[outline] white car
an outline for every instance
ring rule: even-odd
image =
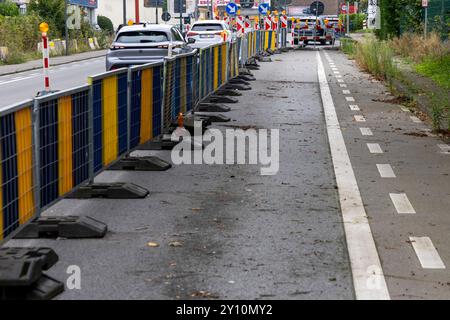
[[[231,42],[233,34],[226,22],[218,20],[202,20],[194,23],[189,31],[186,36],[186,40],[189,41],[189,39],[195,39],[195,44],[191,47],[201,48],[213,44],[222,43],[224,40],[224,34],[225,34],[227,42]]]

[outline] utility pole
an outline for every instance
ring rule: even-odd
[[[65,14],[64,12],[65,20],[65,55],[68,56],[69,54],[69,40],[68,27],[67,22],[68,24],[68,11],[67,13],[68,7],[68,0],[65,0]]]
[[[126,25],[127,23],[127,10],[126,6],[127,6],[126,0],[123,0],[123,24]]]
[[[212,21],[213,17],[213,3],[212,5],[213,0],[209,0],[210,4],[210,18]]]
[[[179,14],[180,26],[180,31],[183,32],[183,15],[182,17],[183,9],[183,0],[179,0],[179,12],[180,16]]]
[[[347,25],[347,35],[350,35],[350,1],[347,1],[347,11],[346,9],[347,14],[346,17],[347,17],[346,21]]]
[[[139,0],[135,0],[135,23],[138,24],[140,23],[140,15]]]

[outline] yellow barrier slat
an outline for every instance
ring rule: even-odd
[[[65,97],[61,97],[58,101],[58,161],[59,183],[59,195],[62,196],[71,190],[73,186],[73,178],[72,174],[73,170],[72,155],[73,151],[72,142],[72,96],[67,96]]]
[[[218,77],[219,59],[219,47],[215,46],[217,47],[214,47],[214,89],[215,91],[218,87]]]
[[[141,86],[141,116],[140,139],[140,145],[148,141],[154,136],[152,136],[153,128],[153,69],[147,69],[142,71]]]
[[[103,163],[105,167],[117,159],[118,151],[118,89],[117,76],[112,76],[104,79],[102,82],[102,104],[103,124],[102,122],[103,130]]]
[[[25,223],[33,216],[35,208],[34,207],[33,182],[33,170],[32,149],[33,145],[32,136],[32,121],[31,108],[26,108],[15,113],[16,144],[17,146],[17,163],[18,185],[19,222],[21,225]]]

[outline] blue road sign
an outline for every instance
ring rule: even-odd
[[[270,5],[267,3],[263,3],[259,5],[258,9],[261,14],[265,15],[268,13],[266,12],[270,10]]]
[[[226,5],[226,11],[229,15],[233,15],[237,14],[238,10],[238,6],[234,3],[230,3]]]

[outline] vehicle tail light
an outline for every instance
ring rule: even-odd
[[[112,50],[125,49],[125,47],[123,46],[117,46],[113,45],[109,48]]]
[[[195,36],[199,34],[196,32],[188,32],[187,35],[188,37],[193,36]]]

